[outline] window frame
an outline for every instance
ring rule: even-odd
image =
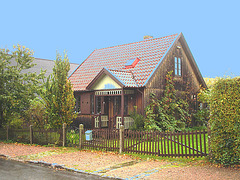
[[[176,56],[174,58],[174,72],[176,77],[182,77],[182,57]]]
[[[99,114],[100,114],[102,110],[101,103],[102,105],[102,100],[101,96],[96,96],[95,101],[96,101],[95,106],[96,104],[96,113]]]
[[[90,96],[90,113],[92,114],[96,113],[94,111],[94,95],[92,93]]]

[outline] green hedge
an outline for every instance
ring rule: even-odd
[[[210,116],[211,138],[211,150],[210,159],[215,162],[226,166],[240,164],[240,78],[228,78],[226,79],[219,79],[215,84],[211,92],[210,103]]]

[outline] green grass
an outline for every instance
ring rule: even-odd
[[[202,142],[200,145],[200,138],[199,134],[196,138],[195,134],[192,138],[192,135],[186,135],[186,142],[184,136],[183,139],[177,139],[177,136],[175,136],[175,142],[173,142],[165,138],[166,139],[163,138],[155,137],[155,139],[151,138],[150,140],[142,140],[142,142],[140,138],[140,144],[139,141],[139,137],[137,137],[138,141],[137,142],[135,138],[129,139],[124,141],[124,147],[126,148],[130,147],[130,151],[138,151],[149,152],[149,154],[161,155],[162,154],[179,154],[183,155],[191,153],[192,155],[193,151],[194,151],[195,155],[198,151],[192,150],[195,149],[199,151],[201,146],[204,153],[209,153],[208,152],[208,143],[206,142],[206,152],[205,152],[203,138],[204,134],[201,134]],[[205,137],[207,141],[207,134],[205,134]],[[177,141],[183,145],[178,145]],[[174,137],[172,137],[172,140],[174,140]],[[194,144],[192,143],[194,138]],[[197,145],[196,140],[197,139],[198,143]],[[194,147],[192,148],[194,149],[188,148],[190,147]]]
[[[67,132],[66,136],[66,140],[67,146],[78,146],[79,144],[79,133],[74,131],[70,131],[68,132]]]

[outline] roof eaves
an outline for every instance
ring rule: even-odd
[[[170,50],[176,42],[176,40],[180,38],[182,34],[183,33],[179,33],[179,35],[175,37],[173,41],[164,54],[157,65],[156,65],[154,69],[151,73],[148,78],[142,86],[142,87],[146,86],[146,85],[153,75],[160,65],[165,57],[166,57]]]
[[[196,62],[191,52],[186,40],[185,39],[183,35],[182,36],[182,40],[184,41],[182,41],[186,49],[186,51],[189,55],[190,57],[193,61],[192,60],[193,65],[196,70],[197,74],[197,76],[199,79],[199,81],[201,81],[204,88],[207,88],[207,86],[198,67]]]
[[[98,78],[100,78],[103,73],[108,74],[106,75],[110,75],[111,78],[119,84],[119,86],[124,87],[125,85],[119,78],[108,69],[105,67],[103,67],[103,68],[90,82],[86,87],[86,89],[92,88],[90,87],[95,83]]]
[[[68,80],[74,72],[78,69],[80,65],[76,68],[75,69],[68,77]]]
[[[68,77],[68,80],[72,75],[85,61],[95,52],[95,50],[81,63]]]
[[[108,69],[109,68],[104,67],[110,74],[124,86],[126,86],[125,83],[112,72]]]

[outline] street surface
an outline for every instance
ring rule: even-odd
[[[52,168],[40,166],[40,165],[25,163],[20,162],[11,160],[8,160],[0,158],[0,179],[3,180],[55,180],[66,180],[64,179],[73,180],[77,180],[75,179],[82,180],[90,179],[93,180],[99,180],[108,179],[110,178],[105,178],[93,175],[91,175],[80,173],[71,172],[64,170],[56,170]]]

